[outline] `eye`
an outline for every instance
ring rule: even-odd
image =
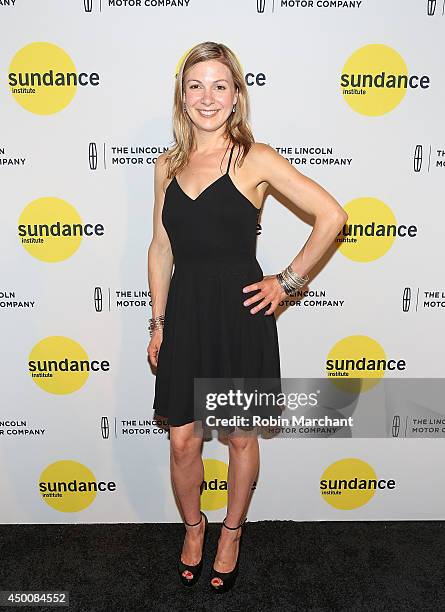
[[[218,85],[218,87],[220,87],[224,90],[227,88],[223,85]]]
[[[190,87],[190,89],[192,89],[199,86],[197,85],[199,84],[191,84]]]

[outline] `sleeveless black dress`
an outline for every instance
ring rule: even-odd
[[[168,425],[178,426],[195,421],[194,414],[194,377],[227,377],[280,378],[280,359],[275,314],[263,315],[268,306],[251,315],[250,310],[258,304],[243,305],[244,301],[254,295],[255,291],[243,293],[242,287],[263,280],[263,271],[255,256],[257,222],[260,211],[235,186],[229,174],[234,145],[230,152],[227,171],[202,191],[195,200],[187,196],[174,177],[166,189],[162,215],[162,221],[170,240],[175,265],[169,288],[165,311],[163,340],[158,355],[154,402],[154,414],[168,419]]]

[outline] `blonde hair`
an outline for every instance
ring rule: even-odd
[[[183,109],[183,86],[185,73],[197,63],[208,60],[218,60],[229,68],[238,94],[235,111],[230,114],[226,122],[225,137],[239,146],[237,158],[241,154],[240,165],[247,154],[254,140],[253,134],[249,122],[250,108],[247,89],[241,65],[233,52],[225,44],[208,41],[194,46],[185,57],[176,78],[174,93],[173,116],[173,131],[175,144],[166,154],[165,158],[166,170],[166,178],[170,179],[181,171],[187,164],[194,142],[193,130],[191,120]]]

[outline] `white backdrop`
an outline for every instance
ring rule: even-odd
[[[3,209],[1,250],[0,317],[2,325],[2,400],[0,420],[1,492],[0,523],[179,522],[170,484],[168,437],[151,422],[155,377],[147,361],[149,302],[147,275],[147,250],[152,234],[153,162],[172,142],[171,122],[174,76],[183,55],[196,43],[210,39],[230,46],[241,61],[249,88],[255,140],[271,144],[300,171],[322,184],[349,212],[349,224],[375,223],[415,226],[414,235],[390,239],[374,236],[342,245],[325,266],[311,274],[310,295],[277,311],[283,377],[325,377],[328,357],[385,355],[387,359],[404,360],[404,369],[378,372],[377,377],[443,378],[445,285],[442,272],[445,213],[442,206],[444,143],[443,105],[445,92],[443,66],[445,16],[439,3],[414,0],[320,1],[192,0],[187,1],[1,0],[0,180]],[[334,436],[261,440],[261,467],[248,519],[339,520],[432,519],[445,518],[443,417],[436,437],[420,439],[410,427],[418,415],[408,410],[396,437],[383,419],[380,438]],[[266,200],[259,227],[257,257],[266,275],[279,272],[293,259],[312,229],[292,204],[272,193]],[[214,521],[225,516],[228,448],[214,438],[204,444],[207,489],[201,506]],[[368,87],[364,93],[345,93],[340,83],[342,73],[382,72],[423,77],[423,87]],[[29,73],[68,72],[71,66],[89,82],[85,85],[42,85],[33,92],[15,91],[14,75]],[[319,482],[325,477],[367,478],[370,474],[396,485],[376,491],[346,491],[339,495],[322,496]],[[32,377],[32,362],[65,358],[100,363],[89,375],[61,372],[46,378]],[[32,243],[32,224],[96,225],[95,233],[78,238],[58,236]],[[75,481],[105,483],[97,494],[75,491],[47,497],[44,483],[67,483]]]

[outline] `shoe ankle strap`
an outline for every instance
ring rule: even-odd
[[[200,519],[197,523],[193,524],[191,524],[184,520],[184,523],[188,526],[196,526],[200,524],[204,515],[202,511],[200,511]]]
[[[230,530],[236,530],[243,526],[246,523],[247,519],[247,515],[244,519],[238,526],[234,527],[230,527],[226,525],[225,521],[227,517],[227,515],[223,520],[222,522],[223,526]]]

